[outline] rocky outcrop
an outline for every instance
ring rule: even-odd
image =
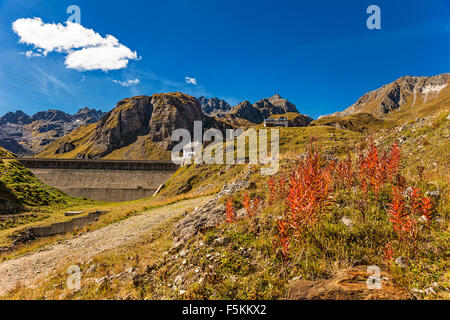
[[[87,107],[83,107],[85,108],[79,109],[77,113],[72,116],[72,119],[77,122],[80,122],[84,124],[94,123],[98,121],[105,114],[102,110],[91,109]]]
[[[209,115],[216,115],[225,113],[231,110],[232,108],[226,101],[218,99],[219,98],[214,97],[209,99],[202,96],[202,97],[198,98],[202,110],[204,114]]]
[[[29,124],[31,121],[31,117],[19,110],[15,112],[9,112],[4,115],[5,116],[0,117],[0,126],[3,125],[10,123],[11,124],[22,124],[20,125]]]
[[[378,289],[373,286],[368,286],[367,282],[372,273],[368,273],[368,266],[358,266],[342,270],[337,273],[330,279],[313,281],[305,280],[297,280],[292,282],[289,287],[287,295],[287,300],[404,300],[412,298],[406,291],[395,284],[391,276],[384,271],[381,271],[380,278],[381,288]]]
[[[8,138],[4,139],[0,139],[0,146],[8,150],[17,155],[31,155],[31,152],[16,141],[15,139],[11,138]]]
[[[332,114],[332,116],[344,116],[364,112],[370,113],[375,116],[380,117],[400,108],[412,108],[423,105],[444,96],[450,95],[450,73],[443,74],[430,77],[419,77],[405,76],[395,81],[376,90],[369,92],[364,95],[354,104],[343,111]]]
[[[292,127],[305,127],[309,125],[313,120],[311,117],[301,114],[300,114],[291,119],[289,119],[289,126]]]
[[[177,142],[171,142],[172,132],[177,129],[186,129],[193,135],[194,121],[202,121],[203,129],[214,128],[224,131],[228,126],[212,117],[203,114],[199,101],[194,97],[180,93],[169,93],[165,94],[155,94],[151,96],[137,96],[119,101],[115,108],[106,114],[93,126],[86,131],[81,144],[79,136],[73,138],[69,135],[54,143],[60,143],[56,148],[54,144],[46,148],[45,152],[53,148],[52,155],[56,155],[62,143],[71,143],[75,146],[75,150],[78,158],[89,159],[95,159],[104,157],[121,149],[119,157],[125,156],[134,158],[140,154],[139,158],[152,159],[164,158]]]
[[[290,112],[298,113],[296,106],[287,100],[282,98],[280,95],[277,94],[272,97],[260,100],[253,104],[252,105],[249,101],[245,101],[239,104],[229,112],[233,115],[245,119],[253,123],[261,124],[264,120],[272,115],[283,114]]]
[[[71,151],[75,149],[75,145],[74,147],[73,143],[67,142],[65,142],[61,144],[60,148],[57,149],[55,153],[58,154],[66,153]]]
[[[195,211],[184,218],[174,225],[172,232],[173,236],[173,242],[175,247],[183,244],[191,238],[199,233],[203,232],[221,223],[225,220],[225,206],[219,203],[220,198],[225,195],[230,195],[249,186],[248,180],[252,171],[247,171],[242,178],[237,180],[229,185],[225,184],[220,192],[216,196],[203,206],[195,209]]]
[[[244,101],[239,104],[232,110],[232,114],[237,117],[245,119],[253,123],[262,123],[264,120],[264,114],[248,101]]]

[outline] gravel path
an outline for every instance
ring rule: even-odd
[[[68,240],[63,243],[59,244],[50,245],[36,252],[33,252],[15,259],[8,260],[0,263],[0,296],[5,294],[19,283],[23,286],[27,287],[31,286],[44,278],[56,270],[57,266],[61,265],[74,264],[80,264],[105,251],[119,247],[137,239],[162,222],[166,220],[182,213],[187,209],[205,204],[211,197],[202,197],[183,201],[170,205],[155,209],[150,210],[139,215],[123,220],[94,231],[83,234],[78,237]]]

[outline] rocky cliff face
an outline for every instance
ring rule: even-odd
[[[290,112],[298,113],[296,106],[287,100],[282,98],[280,95],[277,94],[269,98],[263,99],[253,104],[252,105],[249,101],[245,101],[239,104],[230,111],[230,113],[236,116],[247,120],[253,123],[262,123],[264,120],[272,115],[283,114]]]
[[[333,116],[343,116],[361,112],[370,113],[375,116],[382,117],[393,111],[418,107],[431,102],[445,95],[450,95],[449,85],[450,81],[450,73],[428,77],[418,77],[406,76],[399,79],[374,91],[369,92],[363,96],[354,104],[341,112],[334,113]]]
[[[147,136],[148,140],[157,143],[167,151],[175,144],[169,140],[174,129],[186,129],[192,132],[194,121],[200,121],[205,122],[207,117],[202,112],[198,100],[190,96],[178,93],[171,94],[156,94],[152,96],[140,96],[120,101],[114,109],[103,117],[97,124],[92,142],[94,149],[99,151],[96,156],[102,157],[117,149],[127,146],[135,142],[139,136]]]
[[[231,110],[232,108],[227,102],[214,97],[209,99],[202,96],[202,97],[198,98],[199,101],[201,106],[202,111],[207,115],[213,115],[222,114],[227,112]]]
[[[125,157],[135,159],[156,159],[167,158],[169,152],[177,142],[170,141],[172,133],[175,129],[186,129],[193,134],[194,121],[202,121],[203,129],[214,128],[225,130],[226,124],[202,113],[200,102],[194,97],[180,93],[168,93],[166,94],[155,94],[151,96],[137,96],[118,102],[115,108],[103,116],[94,127],[87,127],[81,138],[78,131],[55,142],[43,151],[42,156],[67,156],[79,158],[110,158],[120,159]]]
[[[84,108],[79,110],[76,114],[72,115],[59,110],[52,110],[42,111],[30,116],[21,111],[9,112],[0,118],[0,145],[17,154],[22,156],[34,154],[53,141],[69,133],[80,126],[98,121],[104,113],[99,110]]]

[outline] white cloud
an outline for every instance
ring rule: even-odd
[[[196,85],[197,85],[197,81],[196,78],[188,77],[186,75],[185,80],[185,82],[189,84]]]
[[[137,59],[136,52],[133,52],[128,48],[120,44],[117,46],[103,46],[84,48],[83,49],[70,52],[66,58],[65,64],[68,68],[80,70],[101,70],[105,71],[126,68],[129,60]]]
[[[44,56],[53,51],[67,54],[65,64],[69,68],[83,71],[86,70],[101,70],[105,71],[121,69],[127,67],[129,60],[138,60],[137,53],[132,51],[125,46],[119,43],[118,39],[111,35],[102,36],[91,29],[87,29],[79,24],[68,22],[64,25],[60,23],[45,23],[39,18],[23,18],[15,21],[12,25],[12,29],[20,38],[19,42],[29,45],[33,45],[37,52],[29,51],[26,53],[27,57],[39,55]]]
[[[140,80],[136,78],[137,79],[131,80],[132,79],[124,81],[116,80],[112,80],[113,82],[121,85],[122,86],[127,87],[134,86],[140,83]]]

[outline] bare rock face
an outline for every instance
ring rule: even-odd
[[[378,117],[383,117],[384,115],[400,108],[413,108],[433,101],[444,96],[448,97],[450,93],[450,73],[428,77],[419,77],[405,76],[376,90],[367,93],[363,96],[354,104],[343,111],[332,114],[334,116],[341,116],[350,115],[356,113],[366,112]]]
[[[174,237],[173,243],[175,247],[180,244],[183,244],[192,237],[199,233],[207,230],[214,227],[219,223],[223,222],[225,218],[225,206],[221,205],[217,205],[216,200],[212,199],[206,204],[202,207],[198,209],[184,218],[175,225],[172,232]]]
[[[200,105],[197,99],[191,96],[181,94],[177,95],[156,94],[152,96],[152,103],[154,106],[154,110],[150,120],[150,129],[149,134],[153,142],[159,142],[165,149],[171,149],[176,143],[170,141],[170,136],[175,129],[186,129],[192,133],[194,121],[201,121],[204,125],[207,118],[202,112]],[[209,128],[211,126],[205,126]]]
[[[262,123],[264,120],[264,116],[260,110],[259,110],[253,105],[248,101],[244,101],[239,104],[232,110],[232,114],[236,116],[237,117],[245,119],[253,123]]]
[[[313,120],[311,117],[301,114],[299,114],[294,118],[289,120],[289,126],[292,127],[305,127],[309,125]]]
[[[298,113],[296,106],[287,100],[282,98],[278,93],[272,97],[260,100],[253,104],[247,101],[242,102],[232,109],[230,113],[236,116],[247,120],[253,123],[262,123],[264,120],[272,115],[283,114],[290,112]]]
[[[61,144],[60,148],[57,149],[55,153],[58,154],[66,153],[71,151],[75,149],[75,147],[72,143],[68,142],[65,142]]]
[[[21,156],[28,156],[40,151],[45,146],[71,132],[77,128],[85,124],[97,122],[104,113],[99,110],[91,109],[86,107],[79,110],[76,114],[72,115],[62,111],[53,109],[39,112],[31,116],[29,116],[22,111],[10,112],[0,117],[0,135],[1,145]]]
[[[222,189],[216,196],[203,206],[201,208],[197,208],[193,213],[189,214],[174,225],[173,230],[172,229],[174,247],[184,243],[191,238],[199,233],[203,232],[225,221],[226,214],[224,205],[217,202],[223,195],[232,194],[240,190],[248,187],[249,185],[248,179],[250,174],[249,170],[242,179],[240,179],[229,185],[225,185]]]
[[[368,266],[358,266],[340,271],[330,279],[314,281],[304,280],[298,280],[291,283],[288,290],[287,297],[288,300],[404,300],[413,298],[405,290],[395,285],[392,279],[388,273],[381,271],[381,289],[370,289],[367,284],[367,279],[374,274],[367,273]]]
[[[298,112],[298,111],[295,105],[290,102],[287,100],[282,98],[279,94],[275,94],[275,95],[267,99],[263,99],[265,100],[269,100],[267,101],[274,106],[279,107],[285,111],[282,113],[293,112],[295,113]]]
[[[153,111],[153,106],[151,103],[151,97],[145,96],[138,96],[129,99],[125,99],[119,102],[116,107],[101,118],[96,127],[92,141],[96,152],[100,156],[106,155],[116,149],[134,142],[137,136],[149,133],[149,123],[151,115]]]
[[[231,110],[232,108],[227,102],[214,97],[209,99],[203,96],[197,99],[200,101],[201,108],[204,114],[209,115],[216,115],[220,114],[225,113]]]
[[[108,154],[117,149],[131,145],[143,137],[147,140],[158,145],[163,150],[170,150],[177,142],[170,141],[172,133],[175,129],[186,129],[193,135],[194,121],[201,121],[205,130],[212,127],[224,130],[225,124],[213,118],[203,115],[199,101],[195,97],[180,93],[169,93],[165,94],[155,94],[151,96],[138,96],[120,101],[115,108],[102,117],[96,126],[94,134],[89,142],[91,146],[87,154],[79,153],[79,158],[99,158]]]

